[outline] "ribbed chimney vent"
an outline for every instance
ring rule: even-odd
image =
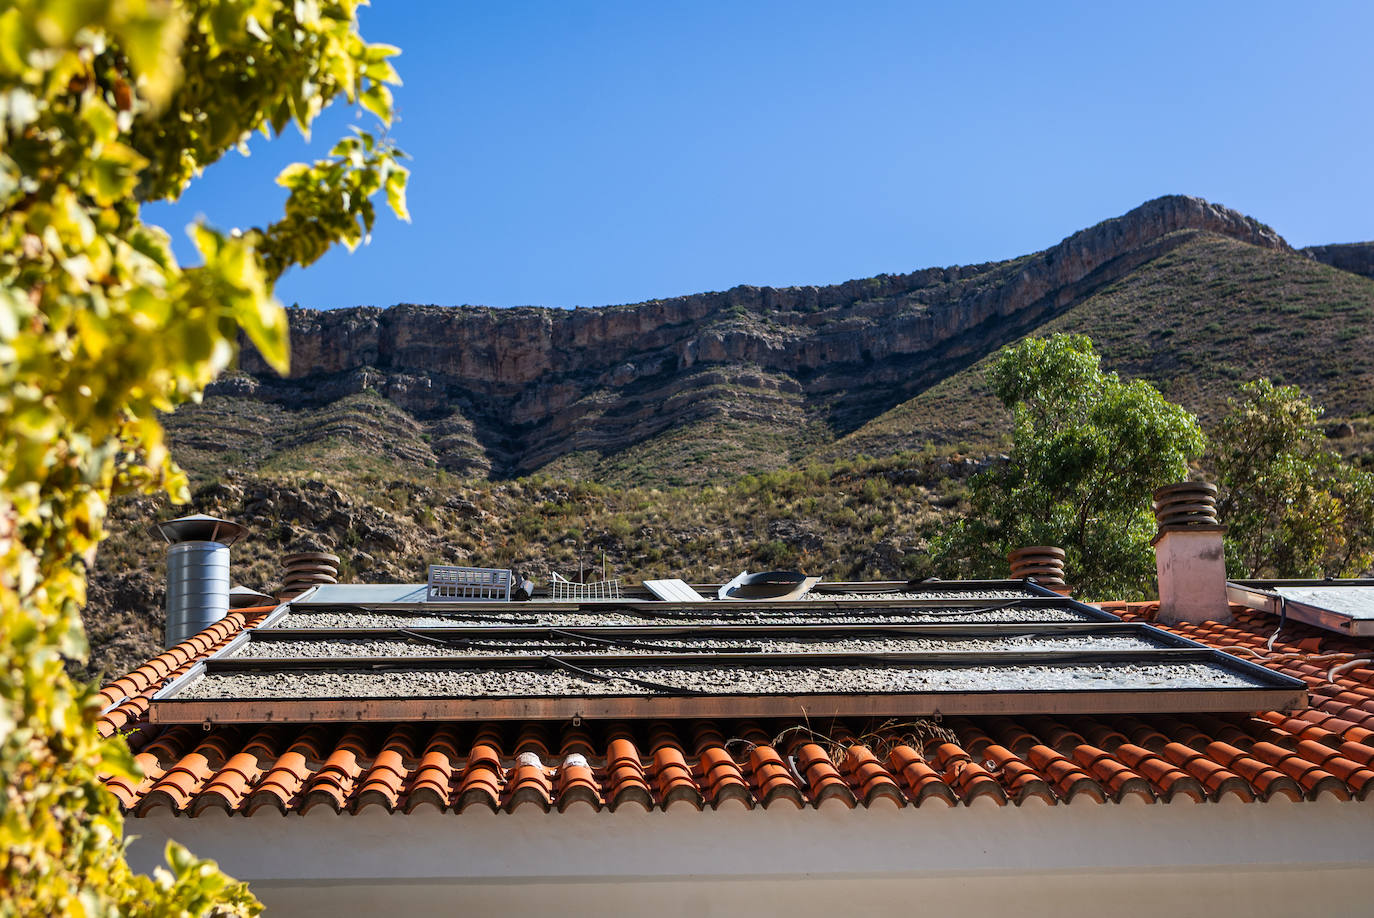
[[[1043,586],[1053,590],[1067,592],[1065,577],[1065,563],[1066,553],[1062,548],[1051,546],[1029,546],[1010,552],[1007,556],[1011,569],[1011,579],[1031,579]]]
[[[247,533],[244,526],[200,513],[157,524],[157,528],[169,545],[167,560],[167,598],[164,646],[169,649],[227,616],[229,609],[229,590],[230,546]]]
[[[338,583],[339,556],[323,551],[305,551],[289,554],[283,557],[283,587],[277,598],[283,600],[294,599],[312,587]]]
[[[1223,539],[1225,528],[1219,522],[1216,511],[1217,486],[1203,482],[1186,482],[1159,488],[1153,494],[1153,507],[1159,529],[1154,541],[1160,597],[1159,621],[1166,623],[1195,622],[1223,619],[1228,615]]]
[[[1162,487],[1154,492],[1153,507],[1160,530],[1206,526],[1214,527],[1219,524],[1216,509],[1217,486],[1203,482],[1188,482]]]

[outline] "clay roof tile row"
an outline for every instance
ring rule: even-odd
[[[1291,623],[1268,654],[1273,618],[1237,608],[1229,621],[1177,627],[1178,632],[1216,647],[1251,647],[1258,662],[1306,679],[1313,692],[1311,708],[1298,712],[1262,712],[1257,715],[954,718],[914,736],[888,724],[709,721],[518,724],[275,725],[266,727],[156,727],[143,719],[152,692],[271,610],[242,610],[106,687],[101,732],[126,731],[145,776],[139,783],[113,777],[106,782],[125,809],[139,815],[162,807],[194,816],[211,808],[244,815],[266,806],[287,814],[322,806],[344,814],[375,806],[404,813],[425,806],[457,814],[475,806],[497,812],[532,806],[544,810],[739,806],[754,807],[985,805],[1121,801],[1363,799],[1374,792],[1374,667],[1349,667],[1328,683],[1329,664],[1304,655],[1371,652],[1371,645]],[[1151,605],[1111,606],[1126,619],[1149,618]]]

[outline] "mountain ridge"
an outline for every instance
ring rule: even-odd
[[[842,436],[1061,312],[1073,303],[1181,243],[1183,232],[1212,232],[1271,250],[1292,252],[1283,238],[1259,221],[1198,198],[1168,195],[1076,233],[1048,249],[1009,261],[913,271],[819,287],[743,287],[635,304],[565,310],[536,307],[511,308],[418,306],[362,307],[325,311],[290,309],[293,366],[289,378],[279,379],[251,349],[245,349],[239,374],[212,385],[208,396],[227,396],[316,408],[371,389],[404,410],[425,429],[433,464],[455,473],[500,478],[532,472],[573,453],[609,454],[687,425],[720,422],[754,422],[804,431],[803,440]]]

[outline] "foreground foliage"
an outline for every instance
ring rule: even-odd
[[[936,570],[943,576],[1006,577],[1008,551],[1033,544],[1064,547],[1069,582],[1089,597],[1129,598],[1144,595],[1155,571],[1150,541],[1155,529],[1149,498],[1155,488],[1187,478],[1189,461],[1201,454],[1205,440],[1195,418],[1144,381],[1123,381],[1114,373],[1103,373],[1089,338],[1073,335],[1055,335],[1048,338],[1027,338],[1000,351],[987,372],[989,386],[1014,417],[1014,443],[1009,460],[975,476],[971,482],[970,515],[944,532],[934,545]]]
[[[1323,412],[1296,386],[1276,386],[1266,378],[1244,384],[1239,397],[1229,401],[1229,411],[1218,426],[1212,458],[1222,490],[1218,513],[1227,526],[1226,547],[1228,565],[1235,576],[1324,577],[1357,576],[1374,564],[1374,473],[1347,463],[1324,445],[1325,437],[1317,422]]]
[[[0,802],[0,912],[11,914],[146,914],[253,913],[258,905],[244,887],[178,848],[169,850],[170,868],[154,878],[132,875],[122,856],[121,819],[97,772],[135,769],[121,741],[99,742],[93,730],[93,692],[64,675],[63,661],[86,653],[79,615],[87,566],[104,531],[107,502],[119,490],[186,492],[185,481],[168,456],[156,415],[197,394],[233,358],[238,327],[281,370],[288,356],[285,314],[271,296],[272,282],[287,266],[315,261],[334,242],[356,245],[375,220],[369,195],[384,189],[400,215],[406,176],[392,148],[363,133],[340,142],[325,161],[288,168],[279,180],[289,191],[284,217],[264,229],[229,235],[198,225],[192,234],[204,264],[189,270],[176,263],[166,231],[141,221],[143,202],[177,199],[196,175],[258,131],[270,136],[294,123],[303,131],[336,95],[361,103],[384,121],[390,117],[391,48],[366,43],[357,35],[355,0],[319,0],[286,5],[260,0],[94,3],[59,0],[9,0],[0,4],[0,492],[0,768],[5,786]]]

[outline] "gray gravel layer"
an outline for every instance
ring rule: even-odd
[[[1089,692],[1106,689],[1189,689],[1260,686],[1248,677],[1202,663],[1142,665],[1126,664],[1023,665],[1003,667],[754,667],[644,666],[620,672],[657,684],[718,694],[797,694],[808,693],[943,692],[1042,690]],[[521,670],[452,669],[345,672],[294,671],[265,673],[212,673],[180,692],[180,697],[191,699],[441,697],[644,695],[659,694],[646,686],[613,678],[616,673],[601,667],[594,671],[613,677],[605,681],[555,669]]]
[[[942,591],[935,590],[900,592],[826,592],[821,589],[814,589],[803,596],[804,600],[892,600],[897,599],[924,600],[934,600],[939,599],[985,601],[993,602],[1014,599],[1037,598],[1043,595],[1022,589],[953,590]]]
[[[858,609],[842,612],[829,609],[780,615],[736,609],[724,615],[706,610],[672,615],[637,614],[632,611],[520,611],[518,604],[509,604],[489,614],[458,611],[447,613],[416,612],[320,611],[294,610],[272,626],[278,628],[380,629],[506,625],[523,625],[571,628],[596,626],[754,624],[885,624],[960,623],[1064,623],[1094,621],[1092,616],[1068,607],[1011,608],[982,611],[974,609]]]
[[[1151,650],[1164,646],[1158,642],[1127,635],[1031,635],[991,639],[874,637],[825,640],[747,639],[697,639],[642,637],[633,639],[636,646],[613,646],[568,640],[515,640],[502,637],[446,646],[411,640],[378,639],[352,640],[254,640],[242,646],[232,657],[254,659],[381,657],[504,656],[515,654],[543,655],[640,654],[727,651],[751,651],[765,653],[873,653],[968,652],[973,653],[1037,651]]]

